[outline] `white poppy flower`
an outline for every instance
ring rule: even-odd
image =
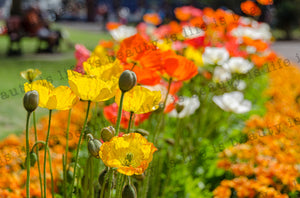
[[[127,38],[136,34],[137,32],[136,28],[134,27],[123,25],[119,26],[119,27],[109,31],[109,32],[113,38],[113,39],[117,41],[121,41]]]
[[[203,62],[206,64],[214,64],[221,65],[225,63],[229,58],[229,54],[227,50],[225,48],[211,47],[206,47],[202,57],[203,57]]]
[[[183,107],[182,111],[178,114],[179,113],[175,110],[177,109],[173,109],[169,114],[170,117],[177,117],[181,118],[186,117],[195,113],[195,112],[200,106],[200,102],[198,96],[194,95],[194,96],[190,98],[188,97],[182,97],[178,102],[178,104],[183,106]]]
[[[222,109],[225,111],[237,113],[238,114],[245,113],[251,110],[251,106],[252,106],[251,102],[247,100],[244,100],[244,96],[242,92],[237,91],[233,91],[235,92],[225,93],[222,95],[218,96],[214,96],[212,99],[214,102],[216,104]]]
[[[241,57],[232,57],[228,62],[223,65],[223,68],[228,70],[232,72],[233,73],[240,73],[244,74],[251,70],[253,68],[253,64],[247,60]]]
[[[231,75],[230,71],[227,71],[229,70],[222,68],[224,67],[217,66],[214,70],[213,77],[213,81],[217,83],[222,82],[224,82],[230,79],[231,79]]]
[[[247,86],[245,81],[243,80],[235,80],[233,83],[234,87],[238,90],[241,91],[245,89],[246,87]]]

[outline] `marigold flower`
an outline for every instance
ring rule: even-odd
[[[56,88],[49,82],[45,80],[38,80],[31,83],[32,84],[26,83],[24,85],[25,92],[36,90],[39,94],[39,106],[43,108],[62,110],[66,110],[72,108],[74,104],[78,101],[78,97],[74,94],[70,88],[66,86],[60,86]]]
[[[67,70],[68,74],[69,84],[74,93],[78,96],[83,100],[91,101],[94,102],[105,101],[115,96],[118,84],[118,78],[112,76],[110,80],[105,81],[96,76],[88,75],[84,75],[75,71]]]
[[[126,93],[124,97],[123,104],[123,109],[126,111],[133,112],[136,114],[141,114],[150,112],[155,110],[159,107],[159,103],[161,99],[161,92],[159,91],[152,91],[144,87],[140,86],[135,86],[134,88],[127,92]],[[116,95],[115,100],[118,105],[120,104],[121,92],[122,91],[118,91]]]
[[[148,142],[146,138],[141,135],[137,133],[131,133],[123,135],[122,137],[114,137],[108,142],[104,142],[100,149],[99,155],[102,160],[107,167],[117,168],[117,171],[123,174],[130,176],[135,174],[138,175],[142,174],[147,168],[153,157],[153,153],[158,150],[153,144]]]

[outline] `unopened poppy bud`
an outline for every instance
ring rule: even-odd
[[[107,173],[107,169],[104,169],[100,174],[98,178],[98,181],[101,186],[103,186],[105,178],[105,176]]]
[[[144,172],[143,174],[139,175],[133,175],[134,178],[141,181],[144,180],[145,176]]]
[[[134,129],[133,131],[136,133],[138,133],[142,135],[143,136],[149,136],[149,132],[143,129]]]
[[[37,160],[37,156],[35,152],[31,152],[29,156],[30,156],[30,165],[32,168],[35,164]],[[27,164],[27,156],[25,160],[26,162]]]
[[[133,88],[136,84],[137,80],[136,74],[132,71],[128,70],[125,70],[121,75],[119,79],[119,87],[122,92],[126,92]]]
[[[135,187],[131,185],[127,184],[124,188],[122,192],[122,198],[137,198],[137,195]]]
[[[97,158],[101,157],[99,155],[100,148],[102,144],[101,143],[98,139],[90,139],[88,142],[88,149],[91,155]]]
[[[101,134],[99,135],[101,135],[101,139],[105,142],[111,141],[110,140],[113,136],[114,138],[115,133],[115,129],[111,126],[107,127],[106,127],[101,130]]]
[[[24,107],[27,111],[27,112],[31,113],[32,112],[38,107],[39,101],[39,95],[37,91],[33,90],[34,91],[30,91],[26,92],[23,98],[23,103]]]
[[[174,139],[170,138],[166,138],[165,140],[167,144],[168,142],[168,144],[173,146],[175,143]]]
[[[184,105],[180,104],[177,103],[175,108],[178,114],[184,109]]]

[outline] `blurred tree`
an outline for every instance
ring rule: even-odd
[[[290,40],[291,38],[292,40],[292,29],[300,24],[299,18],[300,16],[300,7],[299,9],[300,0],[275,0],[274,4],[276,8],[276,27],[285,31],[286,33],[286,39]]]
[[[14,0],[12,1],[11,12],[11,16],[14,15],[18,15],[18,16],[22,15],[21,5],[22,1],[20,0]]]
[[[94,22],[96,17],[96,7],[97,9],[96,1],[94,0],[86,0],[87,14],[87,21],[92,22]]]

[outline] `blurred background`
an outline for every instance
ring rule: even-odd
[[[105,30],[104,25],[107,21],[120,21],[123,23],[132,23],[136,24],[142,20],[142,16],[146,13],[153,12],[157,12],[166,21],[174,19],[173,8],[185,5],[192,5],[199,8],[209,7],[216,8],[230,9],[239,14],[243,15],[240,8],[240,4],[242,0],[160,0],[0,0],[0,19],[4,21],[13,16],[23,16],[32,8],[37,9],[41,17],[48,22],[87,22],[94,22],[100,30]],[[275,0],[273,5],[265,6],[261,7],[263,13],[257,20],[269,23],[273,29],[273,33],[276,39],[283,39],[287,40],[300,38],[300,0]]]

